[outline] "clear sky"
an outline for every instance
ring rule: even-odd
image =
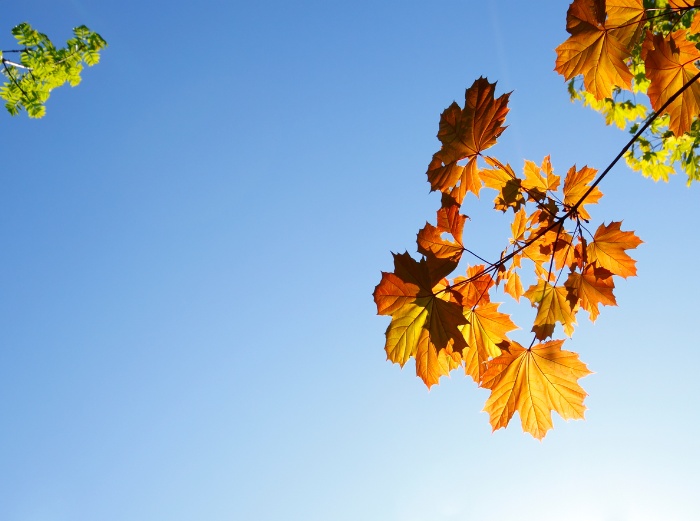
[[[634,252],[640,275],[617,284],[618,308],[604,308],[595,326],[582,314],[574,338],[564,343],[596,372],[580,382],[590,395],[585,423],[559,420],[542,444],[522,432],[516,416],[508,430],[492,433],[482,406],[488,394],[458,372],[429,392],[408,365],[403,371],[385,360],[384,331],[390,319],[378,316],[371,295],[382,271],[392,270],[391,252],[415,251],[415,234],[439,207],[439,196],[429,193],[424,170],[439,144],[435,137],[440,113],[481,75],[498,81],[497,93],[513,91],[507,130],[492,154],[520,169],[525,158],[538,162],[549,153],[559,175],[575,164],[604,169],[626,141],[624,132],[604,126],[600,116],[569,102],[563,78],[554,72],[555,47],[565,39],[566,1],[305,2],[38,0],[0,2],[2,49],[14,48],[10,28],[26,20],[58,42],[68,39],[72,27],[85,23],[109,41],[101,65],[85,71],[81,86],[54,91],[43,120],[2,115],[3,149],[0,177],[0,516],[3,521],[287,521],[643,521],[700,519],[697,485],[700,478],[697,306],[697,185],[687,188],[683,174],[659,185],[620,165],[603,182],[604,199],[592,212],[595,222],[622,220],[646,242]],[[479,253],[493,256],[506,242],[508,225],[485,191],[481,201],[467,198],[465,243]],[[524,328],[512,338],[528,342],[533,309],[504,297],[503,308]]]

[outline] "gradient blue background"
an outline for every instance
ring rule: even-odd
[[[82,85],[53,92],[43,121],[4,115],[0,199],[0,516],[4,521],[355,520],[408,521],[642,521],[699,519],[698,376],[697,186],[686,187],[683,174],[658,185],[620,164],[601,185],[605,196],[592,213],[596,222],[620,220],[647,242],[635,252],[640,276],[617,284],[618,308],[606,308],[594,327],[582,312],[573,340],[565,342],[597,373],[580,381],[589,393],[587,422],[560,421],[542,444],[522,432],[517,417],[508,429],[493,434],[482,408],[488,393],[457,373],[428,392],[409,364],[404,371],[386,361],[383,346],[388,317],[377,317],[371,294],[383,271],[392,270],[391,251],[415,251],[415,234],[440,204],[423,174],[439,144],[435,137],[440,112],[481,75],[498,81],[498,93],[513,90],[509,127],[492,153],[520,169],[524,158],[539,162],[548,153],[559,175],[573,164],[604,168],[627,140],[624,132],[604,126],[600,116],[569,102],[563,79],[554,72],[555,47],[564,40],[567,1],[301,2],[39,0],[30,2],[1,2],[3,49],[12,48],[11,27],[26,20],[58,42],[68,39],[71,27],[85,23],[110,42],[100,65],[85,71]],[[485,191],[480,203],[471,196],[463,206],[472,219],[464,234],[469,248],[493,258],[507,240],[508,220],[492,210],[492,193]],[[504,297],[504,308],[525,328],[534,310]],[[527,330],[512,336],[529,343]]]

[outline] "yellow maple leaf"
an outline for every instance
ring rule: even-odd
[[[507,426],[515,411],[519,413],[523,430],[540,440],[553,428],[550,411],[555,411],[564,419],[583,419],[586,408],[582,403],[587,395],[578,384],[578,379],[592,373],[579,359],[576,353],[560,350],[564,340],[555,340],[526,349],[516,342],[511,342],[509,350],[486,364],[487,369],[483,376],[481,387],[492,390],[483,410],[490,414],[490,422],[494,431]]]
[[[459,327],[467,324],[460,305],[450,300],[450,293],[446,291],[446,280],[434,280],[434,274],[430,269],[426,260],[416,261],[407,253],[394,255],[395,268],[394,273],[382,273],[382,279],[375,289],[374,298],[379,314],[392,315],[392,321],[386,331],[386,349],[388,359],[403,366],[410,357],[416,357],[424,328],[430,333],[430,340],[438,350],[449,348],[454,352],[460,353],[467,345]]]
[[[524,292],[520,277],[515,270],[512,270],[507,272],[504,276],[506,279],[506,283],[504,286],[504,292],[508,294],[512,297],[519,302],[520,298],[522,297]]]
[[[507,341],[507,333],[518,328],[511,320],[509,315],[498,312],[499,303],[488,303],[464,311],[468,323],[461,329],[470,348],[464,350],[462,354],[465,364],[466,374],[472,377],[476,383],[480,382],[485,369],[484,362],[501,354],[500,344]]]
[[[531,301],[533,307],[537,307],[538,311],[532,330],[538,339],[542,340],[552,336],[556,321],[561,323],[567,336],[571,337],[576,323],[575,316],[578,308],[572,306],[567,298],[568,292],[565,286],[555,286],[544,280],[539,280],[538,284],[530,287],[523,295]]]
[[[449,376],[449,372],[457,367],[461,364],[461,356],[457,353],[453,353],[450,348],[438,350],[435,345],[431,340],[430,333],[428,329],[422,329],[418,338],[415,358],[416,360],[416,373],[423,381],[429,389],[434,385],[438,384],[440,376]]]

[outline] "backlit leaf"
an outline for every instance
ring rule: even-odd
[[[594,180],[597,170],[585,166],[577,171],[574,165],[567,173],[563,190],[564,196],[564,204],[569,208],[578,203],[590,187],[590,183]],[[577,212],[584,219],[588,220],[591,218],[584,206],[584,205],[597,203],[599,199],[604,195],[596,186],[579,206]]]
[[[480,303],[482,304],[490,302],[489,289],[496,284],[490,274],[484,273],[485,265],[478,265],[468,268],[467,273],[467,278],[459,277],[454,280],[454,291],[461,305],[466,308],[470,308]]]
[[[519,413],[523,430],[541,440],[552,427],[551,411],[555,411],[564,419],[583,419],[586,408],[582,403],[587,395],[578,384],[579,379],[591,373],[579,359],[576,353],[560,350],[564,340],[555,340],[526,349],[516,342],[511,342],[509,351],[487,363],[487,369],[483,376],[481,386],[492,391],[483,410],[490,414],[490,422],[494,431],[506,427],[516,411]]]
[[[617,305],[613,294],[614,284],[611,273],[603,268],[598,268],[590,264],[581,274],[574,272],[570,273],[569,277],[564,284],[568,292],[568,298],[571,308],[575,307],[579,302],[583,309],[589,312],[590,319],[594,323],[599,314],[598,304],[613,306]]]
[[[567,300],[568,290],[563,286],[555,286],[541,279],[537,285],[531,286],[523,295],[531,301],[533,307],[537,307],[538,311],[532,330],[538,339],[543,340],[552,336],[556,322],[561,323],[567,336],[571,337],[573,331],[573,327],[576,323],[575,318],[576,308],[571,306],[570,302]]]
[[[383,273],[382,278],[373,295],[379,314],[391,314],[392,320],[386,332],[386,350],[388,359],[403,366],[410,357],[416,357],[423,327],[430,333],[430,340],[438,350],[449,347],[455,352],[461,352],[466,345],[460,329],[466,322],[460,305],[450,301],[450,294],[446,290],[446,281],[433,282],[434,277],[426,260],[416,261],[407,253],[394,255],[395,273]]]
[[[610,0],[606,3],[593,0],[574,0],[567,13],[567,30],[571,36],[556,49],[557,57],[555,70],[564,76],[567,81],[578,75],[583,75],[586,90],[600,100],[611,96],[614,85],[631,91],[632,75],[625,61],[631,56],[630,46],[634,40],[645,13],[641,0]],[[601,16],[600,9],[605,4],[607,16]]]
[[[587,252],[588,260],[618,276],[627,277],[637,275],[636,262],[624,250],[635,249],[638,245],[644,243],[632,232],[625,232],[620,230],[621,222],[612,222],[607,226],[602,223],[595,233],[593,242],[588,244]]]
[[[519,328],[511,320],[508,315],[498,312],[499,303],[487,303],[465,311],[465,316],[469,323],[463,327],[462,331],[469,347],[463,353],[466,374],[470,376],[478,383],[485,370],[484,362],[501,354],[501,349],[497,346],[507,340],[507,333]]]
[[[465,174],[463,192],[472,191],[478,196],[480,185],[480,181],[474,176],[476,167],[475,158],[484,150],[494,145],[505,128],[503,124],[509,109],[507,105],[510,94],[504,94],[497,99],[494,98],[495,84],[490,84],[486,78],[480,78],[465,92],[465,105],[463,110],[456,102],[447,108],[441,116],[438,137],[442,144],[441,150],[435,154],[428,170],[428,176],[432,190],[440,190],[448,193]],[[472,164],[467,168],[459,167],[456,162],[468,158]],[[460,203],[463,198],[453,193],[454,198]]]
[[[693,63],[700,58],[700,51],[695,47],[695,43],[685,40],[685,31],[681,30],[673,33],[666,38],[661,34],[654,34],[648,33],[642,47],[642,56],[644,60],[647,77],[652,81],[647,93],[653,108],[657,112],[665,102],[694,76],[700,71]],[[700,112],[700,85],[696,82],[687,89],[664,110],[670,115],[669,129],[677,136],[681,136],[690,129],[693,120]]]

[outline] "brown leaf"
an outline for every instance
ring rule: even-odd
[[[700,0],[669,0],[669,5],[672,9],[676,9],[691,8],[700,5]]]
[[[579,236],[577,245],[575,246],[574,253],[574,257],[575,263],[570,265],[570,266],[573,271],[575,265],[581,272],[584,268],[584,265],[588,263],[587,250],[587,243],[586,239]]]
[[[508,110],[507,105],[510,94],[504,94],[497,99],[494,98],[495,84],[490,84],[486,78],[480,78],[465,92],[465,105],[464,110],[455,102],[442,113],[439,127],[438,138],[442,144],[441,150],[435,154],[428,170],[428,175],[432,190],[450,191],[465,173],[464,185],[460,190],[465,194],[467,190],[473,191],[477,197],[481,182],[474,176],[476,166],[474,162],[468,170],[455,164],[462,159],[475,159],[478,154],[495,144],[499,136],[506,129],[503,125]],[[453,194],[454,198],[460,203],[464,195]]]

